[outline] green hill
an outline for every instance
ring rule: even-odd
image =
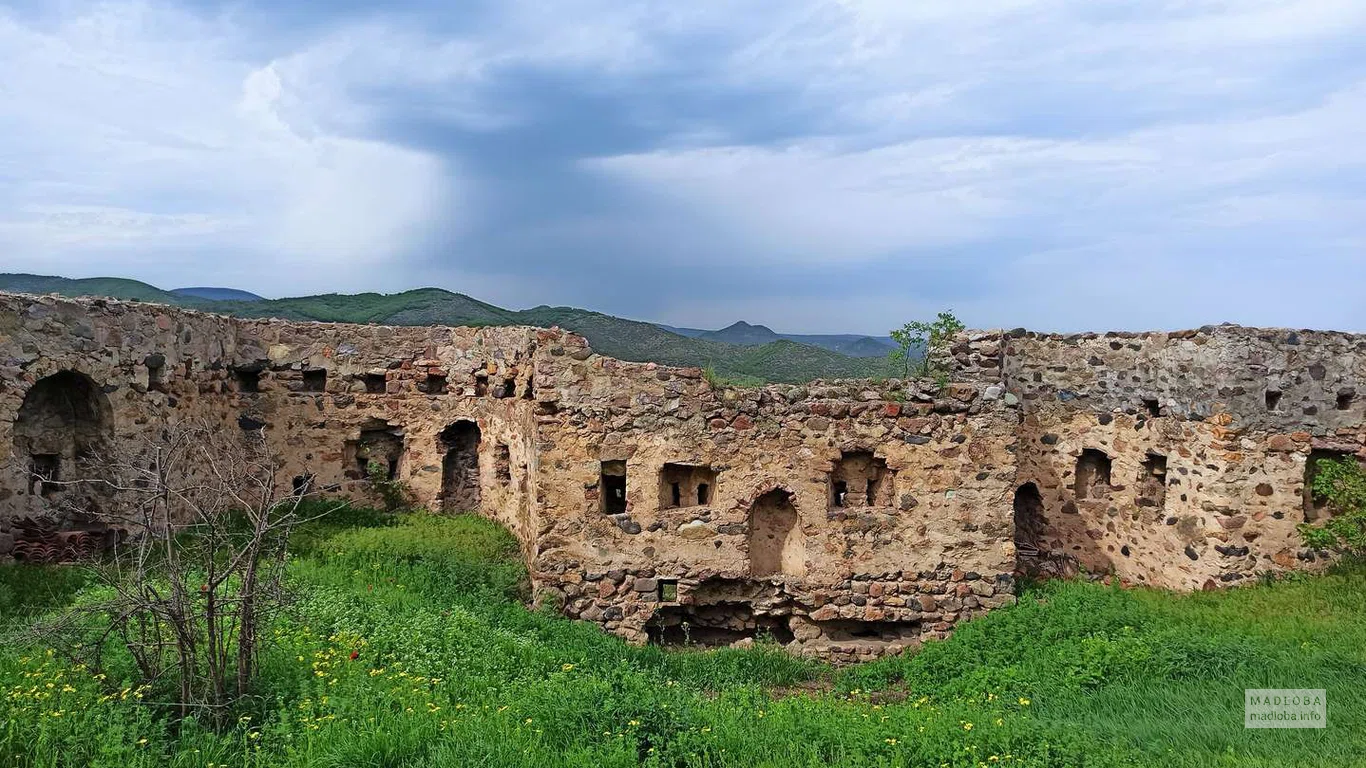
[[[233,301],[239,300],[244,301],[257,301],[265,298],[255,294],[237,289],[202,286],[172,289],[171,292],[179,296],[200,298],[212,300]]]
[[[558,326],[585,336],[596,351],[622,360],[712,368],[718,376],[746,383],[773,382],[800,383],[819,378],[861,378],[885,375],[886,367],[882,358],[852,357],[812,345],[781,339],[758,345],[742,345],[676,334],[651,323],[635,321],[577,308],[542,306],[521,311],[501,308],[457,293],[431,287],[393,294],[334,294],[249,301],[219,301],[171,293],[137,281],[114,278],[71,279],[18,274],[0,274],[0,290],[80,296],[94,295],[170,304],[245,317],[375,324],[475,326],[510,325]]]
[[[171,304],[184,304],[182,297],[136,280],[108,277],[78,279],[17,273],[0,273],[0,289],[13,292],[37,294],[55,293],[67,296],[107,296],[113,298]]]
[[[773,342],[780,339],[779,335],[764,325],[753,325],[743,321],[739,321],[725,328],[715,331],[709,331],[703,334],[699,338],[734,344],[749,345],[759,345]]]

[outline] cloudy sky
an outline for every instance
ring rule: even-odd
[[[556,0],[358,2],[79,2],[0,2],[0,270],[78,276],[129,275],[165,287],[221,284],[273,295],[441,286],[510,307],[565,303],[643,319],[713,328],[743,318],[789,332],[879,331],[950,306],[971,325],[1050,329],[1181,327],[1220,322],[1366,329],[1366,2],[1355,0]]]

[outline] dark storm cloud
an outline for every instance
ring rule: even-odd
[[[682,325],[720,326],[741,318],[789,331],[878,331],[951,305],[974,324],[1053,328],[1175,326],[1220,322],[1366,327],[1358,293],[1366,272],[1366,152],[1358,136],[1366,111],[1366,6],[1346,0],[1180,4],[1041,0],[973,5],[933,1],[675,3],[595,0],[372,4],[115,2],[19,5],[0,11],[0,62],[9,83],[0,110],[0,241],[6,269],[81,275],[122,274],[165,285],[222,283],[273,295],[440,285],[508,305],[567,304]]]

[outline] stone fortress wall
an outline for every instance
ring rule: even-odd
[[[227,429],[261,429],[286,464],[283,481],[361,498],[371,492],[364,467],[375,462],[432,510],[478,510],[508,526],[521,541],[540,599],[634,641],[728,643],[763,634],[836,661],[867,658],[948,634],[956,623],[1012,601],[1021,574],[1112,573],[1126,582],[1187,590],[1243,581],[1262,571],[1312,567],[1320,558],[1299,543],[1295,524],[1326,513],[1305,496],[1305,480],[1320,457],[1363,453],[1363,407],[1356,396],[1366,336],[1221,327],[1174,333],[1055,336],[1018,331],[965,333],[949,353],[950,381],[824,382],[745,389],[712,387],[699,371],[596,356],[581,337],[557,329],[389,327],[235,319],[155,305],[0,294],[0,553],[13,544],[6,523],[49,514],[75,491],[54,481],[71,477],[80,454],[107,445],[137,449],[163,425],[187,417],[215,420]]]

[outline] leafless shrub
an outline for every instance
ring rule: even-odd
[[[309,488],[279,488],[280,462],[268,449],[262,430],[229,430],[204,422],[188,421],[169,427],[133,450],[90,456],[82,464],[79,479],[62,481],[76,507],[97,496],[103,519],[126,530],[106,557],[90,566],[102,588],[63,614],[34,628],[45,642],[98,673],[105,670],[112,652],[124,651],[131,657],[143,685],[169,698],[182,717],[194,710],[221,721],[232,704],[250,692],[261,644],[260,630],[285,603],[284,578],[290,532],[298,525],[331,509],[304,504]]]

